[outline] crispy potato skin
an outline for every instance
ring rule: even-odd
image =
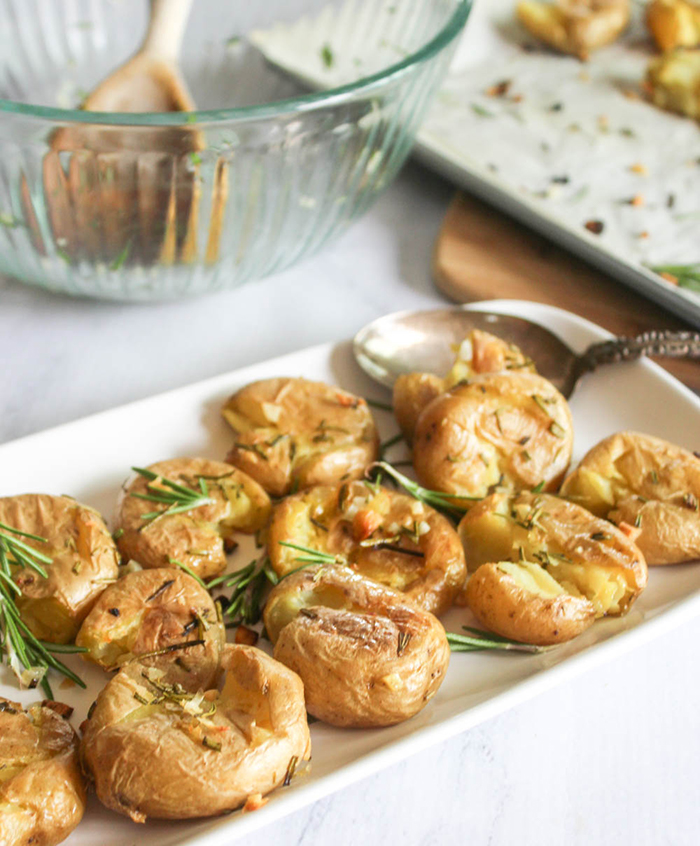
[[[204,644],[153,657],[140,659],[140,663],[165,669],[168,683],[180,683],[188,692],[208,688],[215,684],[220,656],[225,640],[224,630],[218,619],[211,595],[186,573],[169,567],[130,572],[103,592],[84,621],[75,643],[90,650],[83,656],[107,670],[114,669],[123,661],[189,641],[204,640]],[[197,620],[203,620],[201,628]]]
[[[459,537],[447,519],[433,509],[406,495],[382,488],[375,489],[361,482],[353,482],[331,487],[320,487],[288,497],[274,508],[268,536],[270,560],[275,571],[282,576],[299,567],[299,551],[280,545],[282,540],[344,557],[355,572],[402,592],[417,605],[437,615],[444,613],[451,605],[464,583],[466,567]],[[394,548],[373,548],[372,541],[380,545],[383,540],[408,552],[399,552]]]
[[[478,571],[483,564],[507,561],[517,562],[523,558],[546,565],[547,572],[569,591],[583,595],[593,604],[596,616],[624,614],[647,584],[647,566],[642,552],[629,536],[612,524],[595,516],[579,505],[551,495],[525,492],[515,496],[497,493],[475,506],[460,522],[459,533],[463,543],[470,572]]]
[[[44,565],[49,575],[46,579],[29,568],[13,568],[13,580],[23,591],[17,601],[23,620],[37,637],[55,643],[67,643],[73,640],[84,618],[109,580],[117,578],[119,557],[110,533],[101,516],[94,510],[77,502],[70,497],[41,494],[26,494],[0,499],[0,522],[22,531],[45,538],[46,544],[26,538],[20,540],[52,558],[52,564]]]
[[[145,568],[170,567],[170,557],[181,562],[202,578],[210,578],[222,572],[226,566],[225,540],[233,537],[238,532],[254,532],[266,525],[271,507],[269,497],[258,483],[241,471],[226,463],[199,458],[178,458],[152,464],[148,469],[173,481],[197,488],[199,476],[205,476],[210,497],[215,501],[190,511],[158,518],[147,525],[140,515],[157,510],[163,510],[164,506],[137,498],[132,494],[147,494],[148,481],[138,475],[124,491],[118,506],[117,524],[122,533],[117,542],[125,562],[134,559]]]
[[[646,7],[646,19],[647,25],[658,47],[663,51],[668,51],[680,47],[697,47],[700,43],[700,8],[696,5],[685,0],[651,0]]]
[[[700,119],[700,49],[679,49],[668,52],[652,60],[649,64],[647,72],[647,82],[651,98],[655,105],[666,110],[680,113],[695,119]]]
[[[459,347],[453,366],[444,378],[428,373],[412,373],[400,375],[395,383],[393,393],[393,409],[398,424],[408,444],[412,441],[416,423],[421,412],[434,398],[450,389],[459,383],[476,375],[506,371],[535,372],[534,364],[518,347],[484,331],[474,329]]]
[[[24,710],[20,704],[0,698],[0,843],[15,846],[53,846],[63,841],[79,823],[85,810],[86,796],[78,761],[78,738],[68,722],[50,707],[54,703],[34,704]]]
[[[591,52],[616,40],[626,27],[630,17],[630,0],[560,0],[555,4],[540,2],[536,0],[521,0],[517,6],[517,16],[521,23],[536,37],[560,52],[574,55],[585,61]]]
[[[288,576],[273,589],[264,612],[266,629],[275,643],[274,657],[297,672],[303,681],[309,713],[325,722],[342,727],[372,727],[392,725],[412,717],[425,706],[441,684],[449,661],[449,646],[442,626],[433,615],[420,609],[397,592],[363,577],[344,566],[314,567]]]
[[[579,635],[595,621],[595,611],[591,603],[582,597],[576,597],[564,592],[556,596],[541,596],[527,589],[510,573],[506,572],[500,563],[488,563],[479,567],[468,583],[466,593],[467,603],[481,624],[499,635],[523,642],[539,645],[551,645],[569,640]]]
[[[83,765],[94,782],[98,798],[108,807],[142,823],[146,818],[181,819],[218,815],[241,807],[250,795],[268,793],[283,782],[292,757],[302,761],[310,757],[310,743],[302,684],[297,675],[253,646],[226,645],[221,664],[227,675],[222,692],[208,691],[202,704],[205,713],[213,701],[217,707],[211,717],[195,716],[176,706],[170,711],[162,705],[144,705],[134,698],[135,693],[150,700],[156,691],[143,676],[144,667],[133,663],[119,672],[100,693],[90,718],[84,723],[81,750]],[[220,751],[204,745],[204,738],[222,745]]]
[[[573,423],[566,399],[546,380],[532,372],[489,374],[478,376],[434,399],[421,413],[416,426],[413,448],[413,462],[419,481],[426,487],[472,498],[488,496],[496,486],[512,490],[530,489],[544,483],[544,490],[556,490],[569,465],[573,444]]]
[[[639,525],[640,533],[636,542],[650,565],[673,564],[700,558],[700,459],[685,449],[659,438],[635,432],[620,432],[603,440],[586,454],[579,465],[562,486],[561,495],[618,524]]]
[[[377,458],[379,441],[375,424],[365,400],[332,386],[299,378],[275,378],[256,382],[244,387],[229,398],[221,412],[236,433],[236,441],[226,460],[246,472],[275,497],[286,495],[294,488],[301,489],[338,482],[342,478],[360,478],[369,464]]]
[[[423,373],[409,373],[400,375],[394,384],[392,401],[395,418],[404,437],[410,445],[417,420],[424,408],[434,399],[446,390],[444,379],[433,374]]]

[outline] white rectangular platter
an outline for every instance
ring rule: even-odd
[[[633,3],[633,22],[618,42],[592,54],[589,63],[555,53],[538,44],[515,19],[516,0],[476,0],[452,64],[417,135],[415,151],[418,158],[453,181],[604,270],[684,318],[700,326],[700,283],[695,291],[674,285],[652,272],[651,267],[700,263],[700,127],[695,121],[660,110],[646,101],[643,88],[647,64],[656,53],[643,21],[643,3]],[[327,88],[355,79],[360,72],[342,28],[330,28],[322,15],[251,34],[251,39],[270,61],[314,87]],[[401,45],[384,38],[377,46],[374,70],[398,60]],[[378,16],[392,14],[392,0],[369,0]],[[604,231],[595,235],[585,228],[588,221],[602,221]],[[489,90],[506,81],[506,95],[489,97]],[[330,68],[321,61],[325,44],[334,60]],[[365,7],[362,0],[347,0],[347,6]]]
[[[540,655],[465,654],[453,656],[445,682],[431,703],[416,718],[393,728],[365,731],[335,729],[316,722],[311,726],[313,757],[309,770],[296,777],[290,787],[278,790],[260,811],[195,822],[150,822],[140,826],[104,809],[92,797],[86,818],[66,842],[70,846],[131,846],[138,841],[154,846],[185,843],[198,846],[221,846],[276,819],[441,740],[465,730],[561,682],[629,650],[700,613],[700,564],[652,569],[648,587],[625,619],[599,621],[577,640]],[[355,365],[348,342],[300,351],[0,446],[0,496],[30,491],[68,493],[111,516],[121,482],[132,465],[144,465],[166,457],[194,455],[222,458],[232,439],[219,414],[220,404],[232,391],[255,379],[287,374],[332,382],[369,398],[388,399]],[[575,459],[604,436],[621,429],[634,429],[665,437],[690,449],[699,446],[700,400],[666,372],[647,360],[601,370],[582,381],[571,402],[576,432]],[[593,324],[555,308],[519,301],[493,301],[476,307],[516,314],[546,325],[578,351],[608,335]],[[86,694],[53,678],[55,696],[76,707],[73,723],[78,726],[106,677],[72,655],[72,664],[89,684]],[[0,675],[0,694],[28,703],[36,698],[35,692],[20,692],[4,666]],[[448,630],[457,631],[470,620],[465,609],[454,609],[443,620]],[[384,439],[395,432],[389,413],[377,412]],[[249,559],[245,549],[242,564]]]

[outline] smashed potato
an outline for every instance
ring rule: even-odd
[[[11,566],[13,580],[21,588],[22,594],[16,601],[23,620],[36,637],[49,642],[63,644],[73,640],[82,621],[105,586],[118,576],[119,555],[106,524],[96,511],[66,496],[52,496],[44,494],[25,494],[0,499],[0,521],[9,537],[14,537],[8,527],[43,538],[44,542],[16,535],[18,540],[51,559],[51,563],[42,564],[47,573],[47,579],[29,567]]]
[[[271,592],[264,613],[265,627],[275,646],[274,657],[298,673],[303,680],[308,711],[317,718],[336,726],[369,727],[393,725],[411,717],[423,708],[436,692],[444,677],[449,660],[449,647],[443,627],[433,615],[417,607],[398,592],[363,577],[346,567],[333,565],[308,568],[287,576]]]
[[[224,629],[218,619],[215,605],[209,593],[186,573],[168,567],[131,572],[104,591],[84,621],[76,639],[76,644],[89,650],[84,656],[109,671],[137,656],[143,666],[164,668],[168,683],[180,683],[188,692],[207,688],[215,684],[221,650],[225,641]],[[147,658],[144,653],[159,653]]]
[[[377,458],[379,440],[375,424],[365,400],[332,386],[299,378],[272,378],[252,383],[231,396],[222,409],[223,416],[236,433],[236,441],[226,460],[255,478],[271,495],[278,497],[287,494],[293,489],[303,489],[361,477],[366,467]]]
[[[83,728],[81,755],[86,772],[94,782],[98,798],[110,808],[142,823],[149,817],[168,819],[194,818],[222,814],[242,806],[250,796],[265,795],[290,777],[297,763],[310,757],[310,744],[302,682],[295,673],[253,646],[227,645],[222,656],[222,668],[226,674],[223,688],[193,694],[163,682],[161,671],[135,663],[123,668],[100,693]]]
[[[647,80],[651,98],[654,104],[661,108],[688,116],[700,120],[700,49],[691,50],[677,49],[651,61],[647,73]]]
[[[646,19],[649,30],[659,48],[663,51],[668,51],[680,47],[695,47],[700,45],[700,6],[687,0],[652,0],[646,6]]]
[[[526,493],[513,496],[498,492],[477,505],[464,516],[458,527],[471,575],[466,592],[468,604],[483,624],[502,635],[530,643],[557,643],[575,636],[600,616],[625,614],[646,585],[647,569],[644,556],[629,535],[578,505],[551,495]]]
[[[573,423],[567,402],[551,383],[536,374],[523,372],[488,374],[474,377],[470,382],[458,385],[435,399],[422,411],[417,423],[413,446],[413,462],[419,480],[425,487],[465,497],[465,505],[470,499],[486,497],[497,488],[512,490],[531,489],[540,486],[545,490],[556,490],[570,462],[573,444]]]
[[[482,330],[473,330],[456,350],[457,355],[453,366],[444,378],[428,373],[412,373],[399,375],[395,383],[393,393],[393,407],[395,416],[402,433],[408,442],[412,441],[415,425],[423,409],[438,395],[447,391],[459,383],[480,374],[507,371],[536,372],[533,362],[516,346]]]
[[[71,709],[61,704],[49,701],[34,704],[25,709],[18,703],[0,697],[0,843],[12,846],[31,844],[38,846],[53,846],[66,839],[84,816],[86,795],[78,759],[78,737],[62,714],[70,715]]]
[[[538,0],[521,0],[517,6],[517,17],[531,34],[560,52],[577,56],[584,61],[591,52],[616,40],[626,27],[630,18],[630,0],[559,0],[555,5]]]
[[[268,520],[271,507],[269,497],[258,483],[243,472],[226,463],[199,458],[179,458],[156,463],[145,469],[159,478],[153,481],[139,474],[124,491],[119,504],[117,542],[125,561],[134,560],[146,568],[172,567],[171,559],[178,561],[204,579],[220,574],[226,567],[226,548],[238,532],[251,533],[263,528]],[[166,482],[183,485],[194,494],[200,494],[209,501],[196,507],[170,514],[164,513],[169,505],[148,499],[173,489]]]
[[[459,538],[448,520],[433,509],[407,495],[362,482],[349,482],[335,487],[320,487],[288,497],[274,508],[268,536],[270,561],[276,572],[282,577],[300,566],[299,557],[305,554],[281,543],[291,543],[341,557],[354,571],[403,593],[420,607],[439,615],[448,609],[464,583],[466,568]]]
[[[700,458],[686,450],[659,438],[634,432],[620,432],[605,439],[589,451],[576,469],[564,482],[560,494],[580,504],[592,512],[617,524],[635,527],[639,533],[637,543],[650,565],[671,564],[700,558]]]

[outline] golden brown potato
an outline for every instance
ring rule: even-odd
[[[448,520],[433,509],[408,496],[363,482],[349,482],[335,487],[320,487],[288,497],[275,507],[268,536],[270,560],[276,572],[282,577],[300,566],[299,557],[305,553],[280,544],[286,542],[340,556],[358,573],[400,591],[420,607],[439,615],[448,609],[464,583],[466,569],[459,537]]]
[[[466,597],[469,606],[482,624],[501,635],[528,643],[547,644],[562,642],[578,635],[598,617],[624,614],[646,585],[647,571],[644,557],[629,535],[580,506],[551,495],[525,492],[514,496],[499,492],[478,504],[464,516],[459,527],[471,576],[467,584]]]
[[[650,565],[671,564],[700,558],[700,459],[686,450],[656,437],[632,432],[620,432],[605,439],[590,450],[562,486],[561,495],[580,504],[592,512],[617,524],[637,527],[639,534],[636,542]]]
[[[156,463],[145,469],[161,477],[153,483],[139,474],[125,490],[119,504],[117,542],[125,561],[135,560],[145,568],[171,567],[170,559],[175,559],[204,579],[220,574],[226,567],[226,545],[239,532],[252,533],[264,527],[268,522],[271,506],[269,498],[261,486],[246,474],[229,464],[200,458],[179,458]],[[162,483],[164,479],[200,492],[200,480],[204,480],[209,503],[179,513],[165,514],[154,519],[144,519],[143,514],[166,511],[167,505],[141,498],[169,488]]]
[[[695,119],[700,119],[700,49],[677,49],[651,61],[647,73],[647,80],[651,98],[654,104],[661,108],[688,116]]]
[[[559,0],[556,4],[546,3],[539,0],[521,0],[517,6],[517,17],[531,34],[560,52],[575,55],[585,61],[591,52],[612,42],[624,31],[630,19],[630,0]]]
[[[694,47],[700,45],[700,6],[687,0],[651,0],[646,7],[646,19],[648,27],[657,45],[663,52],[680,47]]]
[[[222,814],[242,806],[251,795],[266,794],[283,783],[288,772],[311,754],[302,683],[297,675],[253,646],[227,645],[222,655],[222,668],[226,673],[223,688],[192,694],[164,683],[159,670],[132,663],[120,671],[100,693],[84,727],[80,753],[87,773],[94,782],[97,795],[106,806],[142,823],[146,818],[183,819]]]
[[[315,717],[336,726],[353,727],[387,726],[406,720],[422,709],[436,692],[444,677],[449,660],[449,648],[443,627],[433,615],[420,609],[399,593],[338,565],[312,567],[292,574],[281,580],[271,593],[263,613],[266,629],[275,646],[274,657],[297,672],[303,680],[308,711]]]
[[[159,667],[166,671],[165,681],[181,684],[188,691],[210,688],[216,682],[220,653],[225,641],[225,634],[213,601],[208,592],[186,573],[169,568],[159,568],[129,573],[104,591],[84,621],[75,643],[89,651],[83,656],[110,671],[138,656],[141,665]],[[151,657],[144,657],[144,653],[162,653]]]
[[[62,714],[70,715],[71,709],[61,704],[48,701],[34,704],[25,709],[18,703],[0,697],[0,843],[7,846],[53,846],[66,839],[83,817],[86,800],[85,790],[78,760],[78,737]]]
[[[579,635],[595,621],[595,611],[592,604],[584,597],[571,594],[542,568],[539,563],[506,561],[481,565],[469,579],[466,592],[467,603],[481,624],[499,635],[525,643],[540,645],[551,645],[569,640]]]
[[[395,383],[393,393],[393,410],[399,426],[406,440],[411,443],[416,423],[421,412],[435,397],[460,383],[480,374],[508,371],[536,372],[533,362],[518,347],[484,331],[474,329],[456,350],[457,355],[453,366],[444,378],[428,373],[412,373],[400,375]]]
[[[291,491],[361,477],[366,467],[377,458],[378,436],[374,421],[365,400],[332,386],[299,378],[273,378],[252,383],[232,395],[222,409],[223,416],[236,433],[236,441],[226,460],[253,476],[272,496],[283,496]]]
[[[417,423],[413,447],[413,460],[418,479],[425,487],[465,497],[464,504],[469,505],[468,500],[487,496],[496,489],[519,490],[541,486],[545,490],[556,490],[569,465],[573,442],[573,425],[570,411],[565,399],[550,382],[535,374],[523,372],[490,374],[475,377],[433,400],[422,412]]]
[[[67,643],[73,640],[84,618],[106,585],[117,578],[119,559],[115,544],[101,516],[94,510],[66,496],[52,496],[44,494],[25,494],[0,499],[0,524],[43,538],[43,542],[20,536],[13,536],[53,560],[51,564],[42,564],[48,575],[47,579],[29,567],[12,566],[13,579],[23,592],[16,600],[24,622],[38,638],[55,643]],[[13,537],[11,530],[4,529],[7,535]]]

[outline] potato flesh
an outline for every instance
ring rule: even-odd
[[[700,44],[700,8],[696,5],[685,0],[653,0],[647,5],[646,15],[648,27],[661,51],[666,51],[681,47],[694,47]]]
[[[700,49],[679,49],[652,60],[649,66],[647,76],[653,102],[661,108],[683,114],[696,119],[700,118]]]
[[[565,589],[540,566],[536,564],[525,562],[498,562],[498,569],[509,575],[527,592],[538,595],[544,598],[553,598],[566,593]]]

